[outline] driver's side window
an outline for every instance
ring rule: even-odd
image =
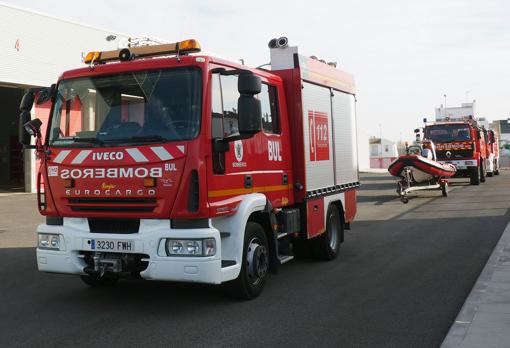
[[[212,138],[222,138],[237,134],[238,134],[238,114],[237,105],[239,96],[238,87],[237,89],[238,77],[235,75],[227,75],[213,74],[212,79]]]

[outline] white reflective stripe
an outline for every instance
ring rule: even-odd
[[[148,159],[141,153],[139,149],[135,148],[127,148],[126,151],[136,162],[148,162]]]
[[[54,160],[55,163],[62,163],[64,160],[68,155],[71,151],[72,150],[63,150],[58,154]]]
[[[71,163],[74,164],[81,164],[92,151],[93,150],[82,150],[73,160]]]
[[[184,154],[185,150],[185,149],[184,145],[177,145],[177,147],[181,152],[182,153]]]
[[[158,146],[160,147],[151,147],[152,151],[162,160],[169,160],[173,159],[173,157],[164,147]]]

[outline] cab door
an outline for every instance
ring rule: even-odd
[[[284,147],[281,138],[281,128],[279,122],[277,88],[263,80],[261,93],[256,96],[261,102],[262,116],[262,131],[249,138],[226,141],[227,137],[235,137],[239,134],[238,129],[239,115],[237,111],[239,94],[237,87],[237,75],[213,73],[211,79],[211,130],[212,152],[208,166],[208,198],[212,216],[217,216],[232,213],[237,203],[242,199],[243,195],[255,192],[259,192],[265,194],[274,207],[287,204],[289,195],[289,181],[287,168],[285,168],[286,159],[290,156],[290,149]]]

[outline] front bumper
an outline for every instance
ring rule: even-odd
[[[144,219],[140,221],[139,233],[128,234],[90,233],[87,218],[64,218],[64,226],[56,226],[43,224],[38,226],[37,233],[61,234],[63,238],[65,250],[59,251],[37,248],[37,263],[40,271],[47,272],[78,274],[84,274],[84,269],[87,265],[83,257],[83,251],[91,251],[90,242],[91,238],[102,239],[132,241],[134,245],[133,253],[148,255],[148,267],[139,274],[143,279],[208,283],[217,284],[236,278],[238,274],[239,264],[222,269],[221,254],[221,240],[219,231],[214,227],[190,229],[171,229],[170,220]],[[214,238],[216,242],[216,254],[210,257],[166,256],[164,245],[166,238],[186,239],[199,238]]]
[[[470,168],[471,167],[475,167],[479,166],[477,160],[439,160],[438,162],[442,164],[451,164],[455,166],[458,170],[466,170]]]

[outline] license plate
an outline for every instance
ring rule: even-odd
[[[96,251],[103,251],[124,252],[134,252],[134,241],[126,240],[121,240],[99,239],[90,239],[89,241],[90,249]]]

